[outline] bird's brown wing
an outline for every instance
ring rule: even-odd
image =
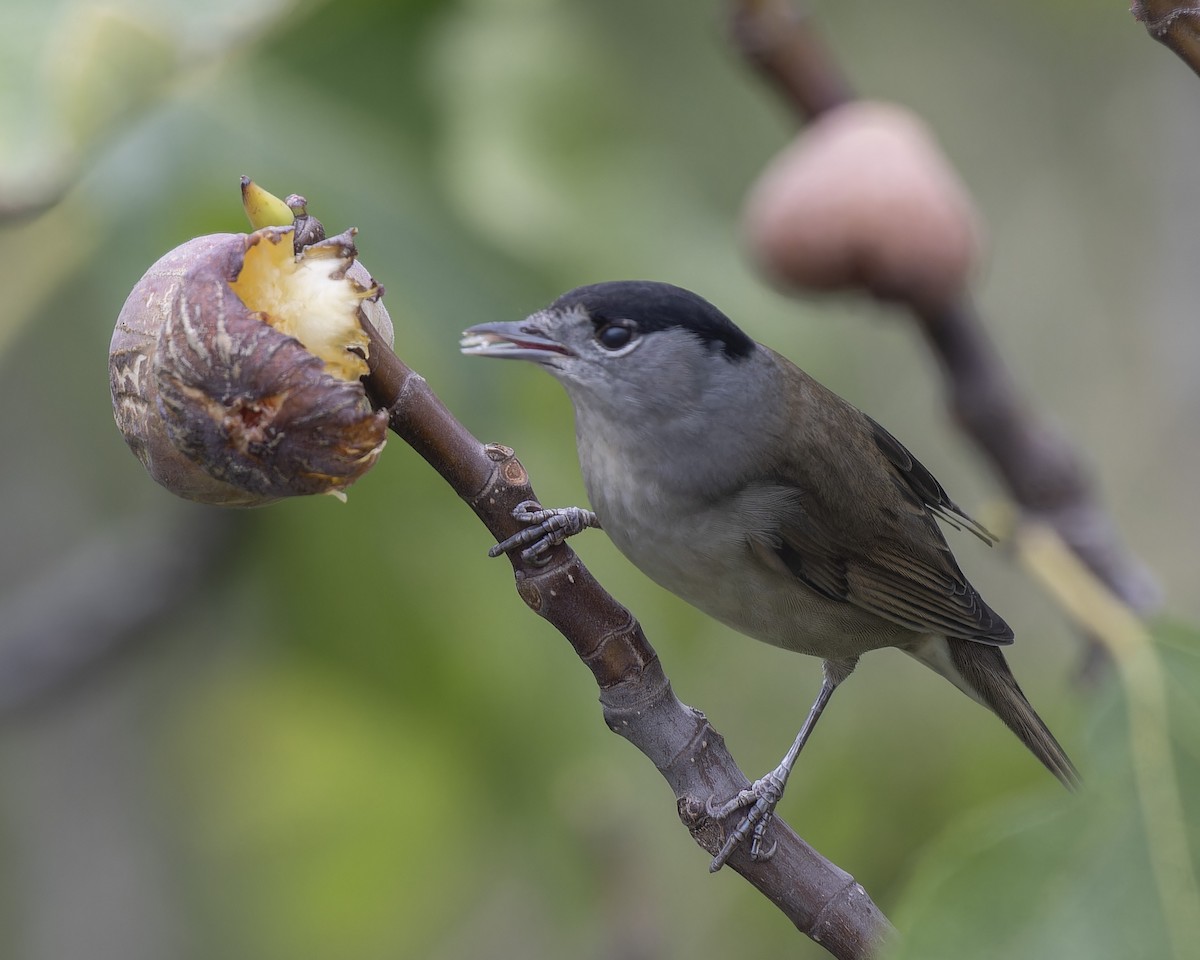
[[[795,483],[790,497],[784,497],[774,549],[775,559],[806,585],[827,598],[852,604],[919,633],[933,632],[989,644],[1009,644],[1014,637],[1010,627],[984,601],[959,568],[934,517],[940,517],[971,531],[988,543],[990,535],[957,507],[931,473],[892,435],[866,416],[857,425],[871,436],[879,453],[850,473],[840,470],[832,474],[848,479],[833,489],[810,481]],[[778,478],[786,484],[798,472],[812,474],[815,465],[796,461]]]
[[[931,472],[920,463],[903,444],[878,423],[864,414],[876,446],[893,468],[892,480],[903,492],[912,497],[940,519],[956,529],[965,529],[989,545],[995,544],[996,537],[955,504]]]

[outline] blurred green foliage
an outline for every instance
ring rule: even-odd
[[[944,422],[933,373],[910,329],[870,303],[792,303],[766,290],[741,256],[736,215],[745,190],[794,125],[726,45],[717,4],[509,0],[187,3],[6,0],[0,21],[0,389],[0,585],[13,596],[93,531],[159,523],[188,509],[149,481],[112,426],[104,359],[113,321],[132,283],[163,252],[198,233],[243,229],[236,184],[245,172],[276,193],[302,192],[329,228],[358,225],[363,262],[386,287],[399,350],[478,436],[516,446],[546,503],[581,502],[568,404],[555,383],[531,370],[459,357],[457,332],[476,321],[519,318],[577,283],[642,275],[690,286],[890,426],[969,508],[996,489]],[[303,960],[486,956],[627,958],[789,954],[824,957],[741,880],[708,874],[655,770],[603,727],[591,678],[552,631],[522,607],[482,528],[416,455],[395,442],[343,505],[328,497],[237,515],[240,534],[206,589],[116,660],[0,730],[0,955],[18,960],[205,957]],[[1194,489],[1200,404],[1194,372],[1191,178],[1195,81],[1116,6],[920,0],[904,4],[813,4],[859,89],[910,104],[928,117],[976,194],[994,243],[980,302],[1024,386],[1092,453],[1116,518],[1165,580],[1175,608],[1197,616]],[[986,713],[894,652],[868,657],[809,747],[781,811],[819,850],[853,873],[907,934],[901,956],[1163,957],[1166,939],[1130,786],[1122,710],[1116,693],[1072,684],[1072,634],[1002,553],[958,540],[963,566],[1018,632],[1013,669],[1086,774],[1087,792],[1067,797]],[[752,776],[777,763],[819,681],[816,663],[741,640],[653,588],[594,533],[577,544],[588,565],[643,621],[681,697],[706,711]],[[1196,638],[1182,630],[1162,642],[1171,673],[1182,784],[1196,821]]]
[[[1193,799],[1183,835],[1174,839],[1185,848],[1168,852],[1193,865],[1190,881],[1152,855],[1144,813],[1145,791],[1172,790],[1168,780],[1137,784],[1127,714],[1115,688],[1099,696],[1088,733],[1089,781],[1076,803],[1065,805],[1048,795],[986,806],[956,823],[926,852],[896,911],[897,922],[906,933],[896,957],[932,960],[970,955],[979,958],[1187,957],[1195,950],[1200,907],[1195,898],[1195,864],[1200,861],[1200,825],[1196,820],[1194,798],[1200,795],[1200,733],[1196,722],[1200,701],[1200,630],[1164,623],[1155,644],[1168,680],[1170,748],[1182,797]]]

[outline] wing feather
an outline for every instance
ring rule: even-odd
[[[873,420],[860,414],[868,451],[873,443],[879,457],[867,461],[875,470],[849,469],[844,461],[823,467],[810,460],[790,462],[779,472],[769,497],[778,510],[779,525],[772,532],[774,560],[808,587],[831,600],[852,604],[916,632],[934,632],[993,645],[1010,643],[1014,635],[1004,620],[987,605],[957,564],[935,518],[969,531],[989,544],[994,537],[956,505],[933,475],[897,440]],[[833,475],[844,479],[837,487],[822,486],[815,477]],[[830,444],[813,444],[807,450],[831,450]]]

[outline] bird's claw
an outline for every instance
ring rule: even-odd
[[[710,872],[716,872],[723,866],[736,847],[750,837],[751,843],[749,854],[752,861],[770,860],[777,848],[777,843],[772,842],[769,847],[764,847],[764,836],[773,816],[774,809],[782,796],[785,779],[776,770],[757,781],[748,789],[743,790],[725,803],[714,805],[711,797],[706,800],[706,811],[711,818],[722,819],[733,811],[749,806],[749,810],[736,827],[726,838],[721,848],[710,864]]]
[[[513,518],[526,526],[521,531],[493,546],[487,554],[493,558],[519,549],[523,560],[531,564],[542,565],[548,562],[550,551],[575,535],[590,527],[598,528],[600,524],[594,512],[577,507],[545,509],[535,500],[526,500],[517,505],[512,512]]]

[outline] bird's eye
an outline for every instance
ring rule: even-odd
[[[634,331],[631,324],[623,321],[604,325],[596,333],[596,340],[605,348],[611,350],[617,350],[629,344],[634,339]]]

